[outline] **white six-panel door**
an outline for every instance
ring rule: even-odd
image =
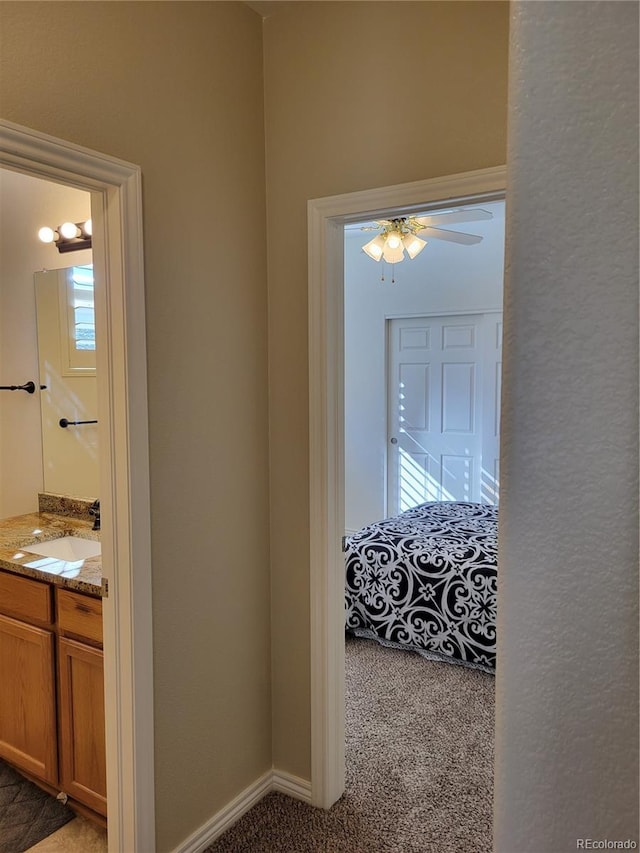
[[[387,515],[392,516],[426,500],[454,500],[497,503],[497,469],[499,430],[499,344],[501,333],[501,316],[496,312],[491,314],[458,315],[442,317],[417,317],[390,320],[388,330],[388,400]]]

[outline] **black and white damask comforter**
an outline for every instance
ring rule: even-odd
[[[367,636],[388,644],[411,648],[426,656],[494,671],[496,649],[497,507],[474,503],[450,502],[431,502],[417,506],[397,516],[367,526],[346,540],[346,628],[359,635]]]

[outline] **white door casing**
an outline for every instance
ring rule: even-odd
[[[344,562],[340,544],[344,529],[344,299],[343,226],[347,223],[407,214],[446,203],[457,204],[504,199],[506,184],[506,167],[501,166],[438,178],[308,201],[309,346],[310,586],[311,763],[312,804],[327,809],[340,797],[344,789]]]
[[[141,175],[137,166],[0,119],[0,166],[90,192],[93,227],[93,254],[95,281],[99,431],[103,575],[108,582],[109,594],[103,601],[105,676],[105,708],[109,853],[155,851],[155,823],[151,577],[146,349],[142,234]]]
[[[503,312],[492,312],[485,314],[484,357],[484,378],[482,392],[482,443],[481,502],[498,505],[499,501],[500,483],[499,460],[502,360]]]
[[[484,314],[414,317],[388,320],[388,350],[387,407],[388,411],[387,462],[387,514],[392,516],[424,501],[452,500],[493,503],[497,496],[495,485],[490,495],[485,488],[485,431],[490,430],[491,446],[490,472],[494,473],[498,439],[493,416],[496,411],[496,375],[491,344],[495,339],[495,316]]]

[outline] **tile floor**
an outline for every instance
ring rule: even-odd
[[[58,830],[29,849],[26,853],[107,853],[107,834],[106,830],[81,817],[76,817]]]

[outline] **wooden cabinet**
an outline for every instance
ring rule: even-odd
[[[60,637],[58,643],[59,697],[60,717],[60,787],[70,796],[84,803],[99,813],[106,816],[106,769],[103,678],[103,653],[99,650],[78,642]]]
[[[60,786],[68,795],[106,816],[106,774],[102,634],[102,600],[57,587],[56,592],[56,608],[58,633],[59,740],[60,748]]]
[[[0,756],[40,780],[58,788],[99,814],[106,816],[106,772],[101,599],[56,587],[54,607],[53,587],[48,584],[0,571]]]
[[[52,785],[57,782],[57,749],[54,671],[54,633],[0,614],[0,755],[10,762]]]

